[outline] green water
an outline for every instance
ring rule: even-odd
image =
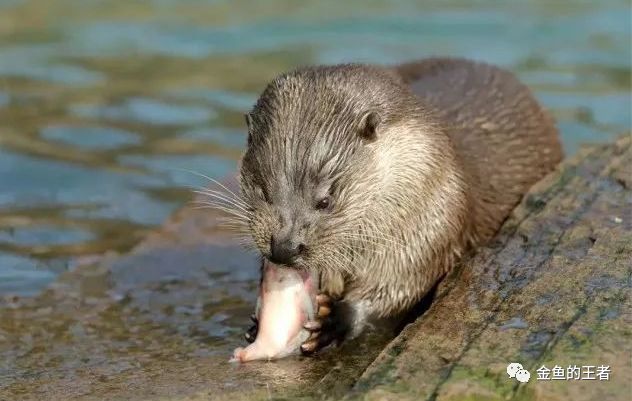
[[[0,293],[34,294],[62,271],[72,268],[73,258],[112,250],[123,251],[134,245],[146,230],[161,223],[172,211],[190,200],[188,187],[203,185],[203,180],[179,169],[193,170],[218,178],[233,170],[245,141],[241,114],[248,109],[267,80],[279,72],[300,64],[358,61],[389,63],[432,55],[458,55],[500,64],[517,72],[558,119],[567,154],[572,154],[582,142],[606,142],[630,127],[630,12],[626,1],[517,1],[511,2],[473,1],[416,1],[312,2],[309,6],[287,1],[195,1],[157,0],[141,2],[70,0],[24,1],[0,0]]]

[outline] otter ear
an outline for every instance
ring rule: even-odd
[[[367,113],[361,118],[359,126],[359,136],[364,139],[368,141],[373,141],[377,139],[377,130],[381,120],[380,115],[376,112],[372,111]]]

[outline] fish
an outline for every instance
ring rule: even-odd
[[[317,307],[316,299],[318,284],[318,279],[314,273],[304,269],[297,269],[280,266],[264,259],[260,289],[258,313],[258,329],[255,341],[246,347],[239,347],[234,350],[231,362],[245,362],[257,360],[274,360],[298,353],[301,344],[309,338],[310,332],[303,327],[306,322],[314,320]]]

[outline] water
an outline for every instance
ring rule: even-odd
[[[386,63],[439,54],[464,56],[500,64],[518,73],[557,117],[567,154],[575,152],[580,142],[605,142],[630,127],[630,20],[626,1],[588,2],[504,2],[433,1],[418,5],[414,1],[346,3],[321,2],[303,7],[280,1],[264,1],[251,6],[243,2],[153,1],[132,5],[114,1],[57,0],[44,2],[32,1],[0,1],[0,230],[0,255],[19,262],[2,264],[0,270],[13,284],[0,286],[0,291],[30,292],[53,278],[61,262],[80,255],[105,252],[112,244],[98,228],[105,221],[120,221],[122,230],[114,230],[116,251],[128,250],[147,228],[160,224],[172,211],[190,199],[186,187],[204,184],[198,177],[178,171],[179,167],[220,178],[233,169],[245,142],[241,114],[248,109],[266,81],[277,73],[300,64],[357,61]],[[69,226],[80,233],[69,239],[74,247],[56,243],[55,235],[33,235],[27,242],[15,238],[43,228],[62,237]]]
[[[435,55],[463,56],[502,65],[517,73],[557,118],[566,153],[573,154],[582,142],[605,142],[630,129],[630,12],[627,0],[593,1],[474,1],[319,1],[307,5],[279,0],[246,1],[157,0],[138,2],[79,0],[0,0],[0,295],[35,296],[82,260],[110,251],[124,253],[191,198],[190,187],[205,185],[205,180],[184,170],[193,170],[219,179],[234,171],[245,141],[242,113],[250,107],[265,83],[277,73],[304,64],[353,61],[391,63]],[[235,306],[242,315],[253,300],[243,288],[252,288],[257,273],[242,274],[237,267],[226,270],[230,259],[238,260],[239,251],[222,249],[210,252],[229,252],[208,271],[196,266],[190,269],[209,278],[211,285],[195,291],[213,297],[216,284],[228,291],[213,302],[221,307],[202,313],[207,322],[197,326],[185,319],[170,323],[167,312],[158,319],[160,324],[192,328],[215,339],[235,334],[242,321],[234,322],[221,310]],[[200,300],[174,298],[167,302],[175,309],[187,304],[197,317],[206,305]],[[105,283],[104,275],[86,273],[79,287]],[[139,294],[135,302],[145,304],[157,293],[153,283],[148,295]],[[191,276],[178,293],[190,293],[190,283],[201,278]],[[115,283],[137,283],[113,274]],[[178,271],[160,277],[170,280]],[[132,316],[119,310],[114,316]]]

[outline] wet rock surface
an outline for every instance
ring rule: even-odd
[[[85,260],[79,267],[62,275],[51,287],[37,297],[0,299],[0,400],[88,400],[329,399],[406,400],[561,400],[626,399],[629,390],[631,321],[632,190],[630,138],[624,138],[612,145],[587,148],[533,188],[503,227],[493,243],[466,262],[439,286],[434,304],[387,345],[386,336],[371,336],[310,358],[294,357],[274,362],[236,365],[227,362],[233,348],[243,344],[243,333],[254,305],[258,278],[257,257],[242,250],[231,236],[217,226],[217,216],[207,210],[182,209],[160,230],[151,234],[130,253]],[[540,366],[610,365],[610,381],[538,381],[536,371]],[[531,372],[531,382],[523,384],[508,378],[505,369],[509,362],[518,362]]]
[[[34,400],[149,400],[268,399],[272,397],[318,397],[324,394],[342,396],[388,341],[387,337],[375,335],[311,358],[296,356],[273,362],[253,362],[243,365],[228,363],[234,347],[246,345],[243,335],[250,324],[249,316],[253,312],[258,288],[259,270],[256,255],[245,252],[232,235],[218,226],[218,215],[210,210],[187,207],[178,212],[161,230],[152,233],[132,251],[123,255],[110,255],[85,261],[73,271],[64,274],[46,291],[34,298],[0,298],[0,401]]]
[[[443,282],[433,305],[426,313],[404,329],[382,352],[357,382],[348,398],[371,400],[626,400],[630,395],[632,318],[630,295],[632,267],[632,154],[629,136],[619,140],[615,145],[586,148],[533,188],[503,227],[493,243],[470,260],[464,262],[461,269]],[[566,370],[569,365],[610,366],[609,380],[537,380],[537,370],[544,365],[550,370],[557,364]],[[521,363],[531,374],[530,382],[523,384],[507,376],[506,367],[511,362]]]

